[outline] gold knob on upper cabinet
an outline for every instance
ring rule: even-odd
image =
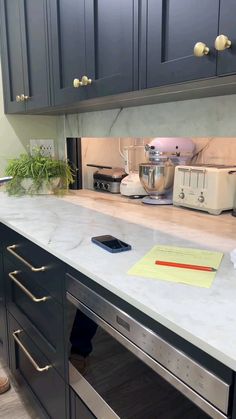
[[[23,101],[21,102],[26,101],[30,98],[30,97],[26,95],[22,94],[20,96],[20,101]]]
[[[79,79],[75,78],[73,82],[73,86],[74,88],[78,88],[82,86],[83,86],[82,80],[81,82]]]
[[[230,48],[232,43],[230,39],[225,35],[222,34],[218,36],[217,37],[215,41],[215,47],[217,51],[224,51],[226,49]]]
[[[82,80],[76,79],[74,79],[73,84],[74,87],[77,88],[81,87],[82,86],[87,86],[92,84],[92,79],[90,79],[86,76],[84,76],[80,79]]]
[[[92,79],[90,79],[86,76],[83,76],[81,81],[83,86],[91,85],[92,83]]]
[[[194,55],[197,57],[202,57],[209,54],[209,48],[205,43],[201,42],[197,42],[194,47]]]

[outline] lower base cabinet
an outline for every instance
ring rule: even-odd
[[[21,326],[9,312],[8,314],[9,341],[10,363],[10,369],[16,380],[26,385],[37,401],[38,408],[41,408],[42,413],[42,417],[57,419],[64,419],[68,418],[66,402],[67,398],[67,387],[64,381],[53,366],[48,361],[38,348],[24,331]]]
[[[7,340],[6,317],[5,294],[4,288],[3,271],[3,266],[2,255],[0,252],[0,357],[2,357],[3,358],[5,363],[8,363],[8,359]]]

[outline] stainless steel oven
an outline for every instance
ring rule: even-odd
[[[231,391],[231,384],[209,370],[204,366],[168,342],[102,296],[68,274],[67,279],[68,288],[67,297],[67,314],[69,347],[68,351],[70,359],[69,366],[69,381],[70,385],[97,419],[186,419],[193,418],[203,419],[211,417],[218,419],[229,418],[228,409]]]

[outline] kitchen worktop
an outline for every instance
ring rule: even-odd
[[[236,371],[236,312],[235,308],[236,294],[236,271],[230,261],[229,252],[236,247],[236,218],[227,213],[220,216],[214,216],[199,212],[168,206],[147,206],[136,200],[103,193],[83,190],[58,198],[53,196],[23,197],[9,197],[4,193],[0,192],[0,221],[86,275],[173,331]],[[213,284],[209,289],[127,275],[127,270],[154,246],[158,244],[200,248],[224,252],[224,257]],[[115,254],[111,254],[91,243],[91,236],[111,234],[132,245],[132,251]]]

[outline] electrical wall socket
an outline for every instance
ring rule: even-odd
[[[54,140],[50,139],[30,139],[30,153],[32,154],[34,150],[35,149],[39,149],[41,150],[41,154],[46,157],[54,157],[55,155]]]

